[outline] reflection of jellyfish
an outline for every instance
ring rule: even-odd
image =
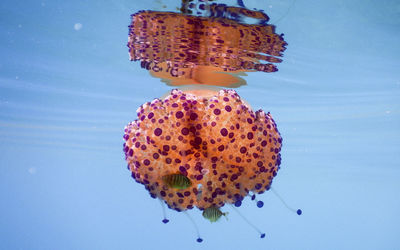
[[[275,72],[277,68],[273,63],[281,62],[280,56],[285,49],[286,43],[281,35],[275,34],[275,26],[264,24],[270,18],[262,12],[248,10],[243,8],[213,4],[208,7],[208,17],[168,12],[142,11],[132,15],[132,23],[130,27],[128,46],[131,60],[140,60],[142,67],[150,70],[151,74],[167,81],[172,85],[195,84],[203,84],[225,86],[239,85],[244,84],[244,80],[238,79],[237,75],[249,71]],[[243,17],[259,20],[259,24],[248,24],[241,22]]]

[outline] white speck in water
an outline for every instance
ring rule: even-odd
[[[81,29],[83,25],[80,23],[75,23],[74,25],[74,29],[78,31],[79,30]]]
[[[28,169],[28,172],[33,175],[34,174],[35,174],[37,170],[36,169],[35,167],[32,167]]]
[[[392,111],[388,110],[384,112],[387,114],[390,114],[391,112]]]
[[[18,28],[22,28],[22,25],[20,24],[19,23]]]
[[[43,8],[45,6],[45,2],[42,2],[41,5]]]

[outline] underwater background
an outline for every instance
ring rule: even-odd
[[[307,249],[400,249],[400,200],[398,196],[400,186],[400,2],[395,0],[377,1],[338,0],[334,1],[273,0],[243,1],[247,8],[264,9],[278,33],[283,33],[288,45],[277,73],[248,73],[246,85],[234,90],[254,108],[270,111],[276,122],[283,139],[281,168],[272,185],[290,206],[303,209],[301,217],[291,213],[271,191],[259,196],[265,205],[260,209],[248,198],[238,210],[267,234],[264,240],[227,205],[222,209],[229,212],[228,218],[212,224],[204,219],[196,208],[188,212],[199,227],[204,242],[198,245],[194,228],[186,216],[171,210],[166,211],[171,222],[162,224],[162,211],[158,201],[150,197],[147,191],[130,177],[122,150],[124,125],[136,118],[136,110],[141,104],[163,95],[173,88],[152,77],[135,62],[130,62],[126,45],[131,14],[143,9],[163,11],[176,11],[180,1],[140,1],[136,0],[96,1],[21,1],[1,0],[0,8],[0,249]]]

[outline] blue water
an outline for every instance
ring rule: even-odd
[[[247,199],[239,210],[267,234],[265,239],[259,239],[258,234],[227,206],[228,219],[212,224],[202,218],[201,213],[195,209],[189,212],[198,225],[204,240],[202,244],[195,243],[196,234],[187,216],[168,210],[169,224],[161,224],[162,211],[158,201],[151,198],[142,186],[131,179],[122,150],[123,127],[136,117],[136,107],[172,89],[151,76],[136,63],[130,62],[126,45],[130,14],[142,9],[171,10],[178,6],[178,1],[140,1],[136,0],[96,1],[21,1],[1,0],[0,8],[0,249],[300,249],[400,249],[400,200],[398,196],[400,183],[400,2],[395,0],[377,1],[367,0],[303,1],[299,0],[243,1],[246,7],[264,9],[271,18],[270,23],[277,24],[277,33],[284,33],[288,46],[277,73],[248,73],[247,84],[236,91],[256,109],[261,108],[272,113],[284,140],[281,169],[272,185],[290,205],[304,209],[302,217],[292,213],[269,191],[259,197],[266,204],[260,209]]]

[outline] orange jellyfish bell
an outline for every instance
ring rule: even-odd
[[[240,205],[241,201],[251,191],[255,193],[262,193],[270,188],[272,180],[277,173],[281,160],[280,153],[282,140],[275,123],[270,114],[261,110],[254,112],[239,96],[234,90],[222,90],[218,92],[190,91],[173,90],[163,99],[156,99],[141,106],[137,111],[138,119],[128,124],[125,129],[124,140],[124,150],[128,164],[134,179],[145,186],[153,198],[158,198],[165,201],[170,208],[181,211],[198,207],[201,211],[211,207],[216,208],[222,207],[226,203]]]
[[[213,4],[206,7],[210,16],[196,16],[180,13],[152,11],[141,11],[132,15],[132,22],[130,26],[128,45],[131,60],[140,60],[142,67],[150,71],[152,75],[161,78],[171,85],[203,84],[235,87],[245,84],[244,80],[238,76],[250,71],[274,72],[278,70],[275,64],[281,62],[281,57],[287,43],[283,40],[283,35],[275,34],[275,26],[266,24],[269,18],[262,12],[248,10],[244,8]],[[261,21],[256,24],[247,24],[240,21],[240,17],[250,17]]]

